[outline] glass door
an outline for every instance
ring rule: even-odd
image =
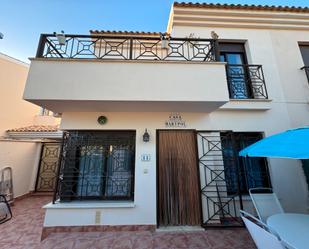
[[[248,82],[249,84],[249,79],[245,65],[245,58],[244,54],[239,52],[222,52],[220,55],[220,60],[224,62],[227,62],[227,74],[230,93],[230,98],[235,99],[246,99],[250,98],[251,94],[250,88]]]
[[[227,62],[229,64],[238,64],[242,65],[246,63],[245,62],[243,53],[234,53],[224,52],[220,54],[220,60],[224,62]]]
[[[231,99],[247,99],[251,97],[252,93],[250,85],[250,78],[248,74],[247,66],[246,65],[247,63],[245,51],[244,44],[232,43],[221,43],[220,46],[220,61],[227,62],[227,73],[228,85]]]

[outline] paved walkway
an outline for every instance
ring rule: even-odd
[[[40,208],[49,201],[51,197],[30,197],[16,202],[13,208],[14,218],[8,222],[0,225],[0,248],[3,249],[100,249],[237,249],[254,249],[255,247],[246,230],[244,229],[220,229],[195,232],[157,232],[153,233],[149,232],[109,232],[101,233],[97,232],[85,233],[58,233],[52,234],[41,243],[40,238],[44,215],[44,210]]]

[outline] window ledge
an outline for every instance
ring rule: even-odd
[[[45,209],[88,209],[109,208],[134,208],[135,206],[134,202],[132,201],[73,201],[64,203],[56,202],[54,204],[51,202],[42,207]]]
[[[271,109],[271,104],[272,100],[270,99],[230,99],[228,103],[219,108],[222,110],[250,110],[265,111]]]

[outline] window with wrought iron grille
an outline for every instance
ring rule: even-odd
[[[221,139],[222,145],[222,149],[224,164],[225,172],[225,179],[226,183],[227,193],[231,195],[239,192],[242,194],[248,194],[248,190],[251,188],[262,187],[271,187],[270,179],[267,162],[266,158],[255,157],[239,157],[238,155],[239,151],[263,138],[262,134],[257,132],[234,132],[232,136],[224,136],[223,132],[220,137],[228,137],[228,139]],[[236,157],[236,163],[228,159]]]
[[[62,155],[57,190],[55,198],[61,201],[99,199],[102,200],[133,200],[134,180],[135,148],[135,131],[71,131],[65,132],[63,144]]]

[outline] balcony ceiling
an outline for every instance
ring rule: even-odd
[[[71,112],[79,111],[80,112],[107,112],[105,111],[114,112],[181,112],[204,112],[208,113],[218,109],[228,101],[208,103],[210,102],[188,101],[92,101],[88,100],[84,101],[60,100],[31,100],[30,102],[38,105],[43,107],[56,113]]]

